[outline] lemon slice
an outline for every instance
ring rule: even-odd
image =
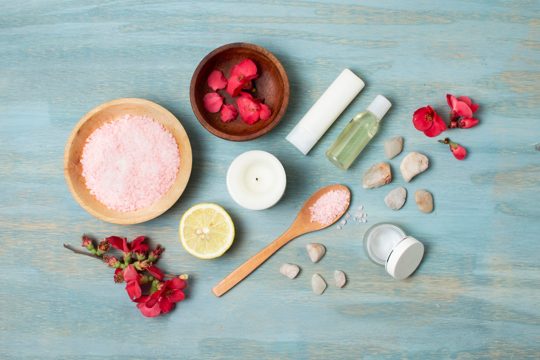
[[[182,244],[186,251],[197,258],[204,259],[211,259],[216,258],[222,255],[229,249],[233,242],[235,234],[234,224],[228,213],[220,205],[209,203],[201,203],[192,207],[185,212],[180,221],[179,228],[179,237]]]

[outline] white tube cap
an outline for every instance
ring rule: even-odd
[[[314,134],[306,127],[299,124],[294,127],[292,131],[287,135],[286,140],[292,144],[300,151],[306,156],[312,148],[318,141],[320,137]]]
[[[407,236],[394,247],[387,260],[385,267],[387,272],[393,277],[398,280],[404,279],[410,276],[418,267],[423,257],[424,251],[424,247],[422,243],[414,238],[409,236]]]
[[[381,95],[377,95],[376,97],[370,104],[367,108],[367,112],[368,111],[372,113],[380,120],[382,119],[391,107],[392,105],[390,101],[385,97]]]

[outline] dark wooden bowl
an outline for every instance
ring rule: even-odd
[[[257,45],[246,43],[232,43],[217,48],[204,57],[197,67],[192,77],[190,88],[190,99],[192,108],[198,120],[209,132],[223,139],[234,141],[245,141],[254,139],[267,133],[277,125],[283,116],[287,108],[289,99],[289,83],[287,75],[282,65],[274,55],[264,48]],[[245,124],[239,117],[228,123],[221,122],[219,113],[210,113],[204,108],[203,98],[205,94],[213,91],[207,84],[207,78],[213,70],[220,69],[227,78],[232,67],[247,58],[253,60],[258,68],[259,77],[254,81],[256,89],[255,97],[262,99],[272,109],[272,116],[267,120],[260,120],[252,125]],[[234,100],[224,91],[219,92],[224,95],[226,103],[233,104]]]

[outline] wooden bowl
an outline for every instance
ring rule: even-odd
[[[111,101],[98,106],[82,117],[73,130],[65,147],[64,162],[64,175],[70,191],[75,199],[87,212],[104,221],[117,224],[134,224],[144,222],[154,218],[165,212],[179,199],[187,184],[190,176],[192,165],[192,153],[190,143],[187,134],[178,119],[171,113],[161,106],[148,100],[132,98],[124,98]],[[83,149],[87,139],[95,130],[105,123],[118,119],[125,114],[140,115],[148,116],[159,123],[173,135],[177,143],[180,156],[180,166],[175,181],[169,190],[157,201],[149,207],[129,212],[121,212],[109,209],[92,195],[86,186],[84,177],[82,175],[82,165],[80,161]]]
[[[289,98],[289,83],[287,75],[282,65],[274,55],[264,48],[257,45],[246,43],[232,43],[220,47],[205,56],[196,69],[192,77],[190,89],[191,106],[200,123],[211,133],[221,138],[234,141],[242,141],[251,140],[266,134],[278,124],[287,109]],[[205,94],[213,91],[207,84],[207,78],[213,70],[220,69],[227,78],[232,67],[247,58],[253,60],[257,65],[259,76],[254,82],[256,89],[255,96],[261,99],[271,108],[272,112],[270,119],[250,125],[243,122],[240,117],[228,123],[221,122],[219,113],[210,113],[204,108],[203,98]],[[233,104],[234,100],[224,91],[219,92],[224,95],[226,103]]]

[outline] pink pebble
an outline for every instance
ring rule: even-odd
[[[150,206],[163,196],[170,188],[174,182],[179,168],[180,158],[177,144],[173,136],[161,125],[149,117],[132,115],[125,115],[119,119],[105,124],[93,132],[88,138],[83,150],[81,161],[83,168],[82,174],[91,193],[101,202],[110,209],[123,212],[133,211]]]
[[[348,206],[350,201],[348,192],[343,190],[333,190],[326,193],[319,198],[309,209],[311,213],[311,222],[317,222],[324,225],[328,225],[335,221],[337,216],[338,216],[344,212]]]

